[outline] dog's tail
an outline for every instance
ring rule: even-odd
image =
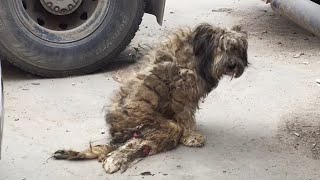
[[[98,159],[100,162],[104,161],[108,154],[113,151],[116,150],[117,147],[110,145],[101,145],[91,146],[91,144],[90,143],[90,148],[84,151],[80,151],[80,152],[72,150],[59,150],[55,152],[52,156],[53,158],[61,160],[81,160],[94,159]]]

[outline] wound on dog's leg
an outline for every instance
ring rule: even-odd
[[[113,173],[120,170],[122,172],[126,171],[137,159],[152,155],[169,150],[175,148],[178,144],[182,133],[182,129],[180,126],[173,122],[168,121],[163,123],[159,129],[154,129],[153,131],[149,131],[144,133],[143,139],[133,139],[129,141],[125,144],[109,154],[107,158],[104,163],[104,168],[107,173]]]
[[[137,159],[145,157],[149,155],[150,155],[152,147],[150,146],[153,146],[152,142],[140,139],[132,139],[126,143],[122,146],[121,146],[116,150],[110,153],[106,159],[103,163],[104,169],[105,169],[107,173],[111,173],[115,172],[119,170],[123,172],[129,168],[132,163],[135,163]]]
[[[115,147],[108,145],[97,145],[92,147],[89,148],[89,149],[80,152],[71,150],[59,150],[55,152],[52,156],[52,157],[56,159],[75,160],[95,159],[99,158],[99,161],[103,161],[107,155],[115,149]]]

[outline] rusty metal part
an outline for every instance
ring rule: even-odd
[[[320,9],[320,5],[313,2],[309,0],[272,0],[271,5],[274,11],[275,11],[287,17],[291,20],[293,21],[304,28],[317,35],[320,36],[320,15],[319,17]]]
[[[51,13],[55,15],[65,15],[70,14],[73,12],[81,5],[82,1],[83,0],[40,0],[41,3],[44,8]]]
[[[166,0],[146,0],[146,7],[145,12],[151,14],[155,15],[157,17],[157,21],[159,25],[162,25],[164,15],[165,5],[166,4]]]

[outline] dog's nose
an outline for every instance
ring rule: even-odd
[[[231,64],[226,67],[230,70],[234,70],[236,68],[236,64]]]

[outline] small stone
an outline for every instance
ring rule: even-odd
[[[30,83],[33,85],[40,85],[40,83]]]
[[[224,170],[223,173],[224,173],[228,172]]]
[[[174,14],[176,12],[171,11],[170,14]]]
[[[163,176],[167,176],[169,174],[164,173]]]
[[[75,86],[77,84],[73,83],[72,82],[72,86]]]
[[[148,172],[143,172],[139,175],[146,176],[150,176],[154,175],[150,173],[152,172],[146,171]]]
[[[302,62],[300,63],[303,64],[308,65],[310,63],[307,61]]]
[[[268,33],[268,31],[266,30],[262,32],[261,35]]]
[[[21,119],[16,118],[18,119],[13,120],[15,121],[19,121]]]
[[[316,82],[319,87],[320,87],[320,79],[316,79]]]
[[[295,132],[293,133],[298,137],[300,137],[300,134]]]
[[[71,132],[68,130],[66,130],[66,132]]]
[[[299,58],[303,55],[305,54],[302,52],[300,52],[296,54],[292,57],[297,58]]]

